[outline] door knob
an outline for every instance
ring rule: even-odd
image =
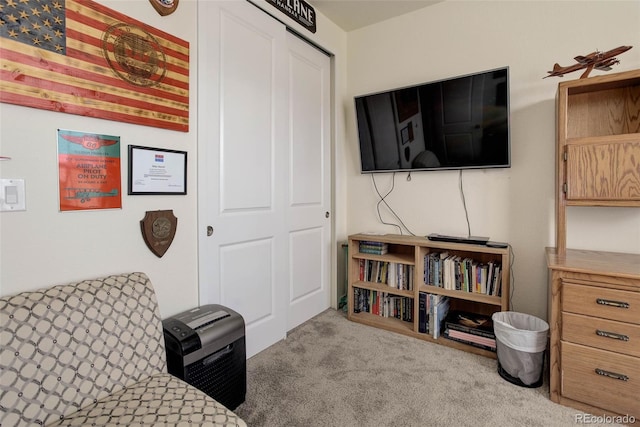
[[[330,216],[330,214],[327,210],[325,213],[325,218],[329,218]]]
[[[212,236],[212,235],[214,231],[213,227],[211,226],[207,226],[207,237]]]

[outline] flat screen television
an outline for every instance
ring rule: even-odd
[[[355,97],[355,102],[359,141],[362,173],[454,169],[505,168],[510,167],[509,91],[509,71],[507,67],[371,94]]]

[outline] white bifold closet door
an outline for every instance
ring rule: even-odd
[[[245,320],[248,358],[285,337],[287,331],[329,307],[330,303],[331,240],[330,87],[330,60],[328,56],[288,32],[284,25],[249,3],[236,1],[222,2],[199,2],[198,71],[198,130],[199,278],[200,304],[218,303],[238,311]]]

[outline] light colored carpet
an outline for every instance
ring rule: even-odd
[[[249,359],[247,363],[247,400],[235,410],[251,427],[316,426],[538,426],[574,426],[580,423],[577,417],[581,412],[554,403],[548,400],[548,384],[536,389],[515,386],[499,377],[495,360],[348,321],[344,313],[329,309],[290,332],[287,338]]]

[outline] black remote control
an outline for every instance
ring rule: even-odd
[[[508,243],[491,241],[489,241],[485,243],[487,247],[500,248],[506,248],[509,246]]]

